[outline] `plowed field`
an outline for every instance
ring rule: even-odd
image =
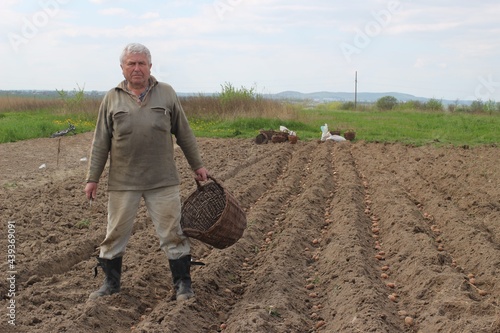
[[[200,149],[208,170],[237,198],[247,214],[248,226],[239,242],[224,250],[214,249],[196,240],[192,242],[192,256],[207,265],[193,267],[192,276],[196,298],[180,303],[170,300],[172,285],[166,255],[160,251],[154,229],[145,209],[141,206],[124,260],[121,293],[91,301],[87,301],[89,293],[100,286],[104,274],[92,277],[99,245],[105,235],[107,196],[103,186],[92,206],[86,200],[83,192],[85,171],[92,133],[54,139],[40,139],[0,145],[1,188],[0,212],[1,220],[0,235],[1,271],[0,332],[54,333],[59,332],[83,333],[164,332],[194,333],[211,332],[257,333],[287,332],[373,332],[390,333],[413,332],[500,332],[500,150],[496,147],[460,148],[355,142],[313,142],[255,144],[252,140],[232,139],[199,139]],[[182,180],[182,195],[185,199],[197,186],[182,154],[178,149],[178,165]],[[7,261],[9,234],[15,235],[15,263]],[[15,326],[10,325],[8,314],[15,314]],[[13,270],[15,279],[7,280]],[[15,299],[15,309],[8,309]]]

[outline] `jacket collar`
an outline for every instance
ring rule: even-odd
[[[127,81],[125,79],[118,84],[116,88],[124,91],[128,91],[127,85]],[[150,76],[149,81],[148,79],[148,84],[150,88],[150,89],[158,83],[158,82],[154,76]]]

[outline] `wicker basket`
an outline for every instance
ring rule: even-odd
[[[212,181],[202,185],[197,181],[197,189],[183,202],[182,209],[181,226],[185,234],[189,237],[197,239],[218,249],[223,249],[232,245],[240,239],[246,227],[246,216],[236,200],[220,183],[212,177],[208,178]]]

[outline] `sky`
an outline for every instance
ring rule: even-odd
[[[500,100],[500,2],[496,0],[420,0],[354,0],[348,1],[326,0],[141,0],[39,0],[33,1],[1,0],[0,8],[0,58],[4,80],[0,80],[0,90],[64,90],[107,91],[124,79],[118,62],[120,54],[127,43],[136,42],[146,45],[152,53],[152,74],[159,80],[171,84],[177,92],[206,93],[219,92],[227,82],[237,88],[242,87],[264,94],[293,90],[305,93],[322,91],[343,92],[381,92],[399,92],[421,97],[454,100]]]

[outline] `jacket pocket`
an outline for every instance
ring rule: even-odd
[[[151,107],[152,121],[152,127],[163,132],[170,132],[171,126],[170,121],[171,123],[171,113],[170,109],[163,107],[160,106],[156,107]]]
[[[124,110],[118,110],[120,111],[116,111],[113,115],[113,127],[114,135],[117,137],[122,137],[131,133],[132,133],[133,129],[132,123],[131,116],[129,112]]]

